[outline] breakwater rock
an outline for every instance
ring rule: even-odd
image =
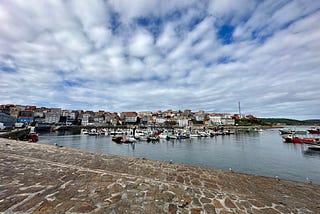
[[[0,213],[113,213],[225,213],[320,213],[320,185],[310,184],[269,178],[211,169],[181,165],[168,162],[152,161],[143,159],[85,152],[57,146],[53,146],[23,142],[5,139],[0,139]]]

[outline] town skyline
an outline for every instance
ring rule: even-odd
[[[106,109],[111,112],[132,111],[151,111],[171,109],[180,109],[203,110],[209,112],[237,112],[239,100],[244,113],[249,113],[261,117],[304,119],[320,118],[319,108],[320,103],[319,87],[320,75],[319,69],[320,65],[320,28],[316,27],[320,21],[320,0],[293,1],[283,0],[232,0],[220,1],[212,0],[150,1],[146,0],[132,1],[128,0],[108,1],[99,0],[83,1],[44,0],[39,2],[35,0],[23,1],[0,1],[0,103],[17,103],[66,109],[80,109],[96,111],[100,109]]]

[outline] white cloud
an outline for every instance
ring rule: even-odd
[[[140,30],[140,29],[136,31],[134,36],[129,40],[129,50],[131,55],[139,57],[143,57],[147,56],[153,52],[153,38],[151,34],[144,30]]]
[[[320,30],[316,26],[320,22],[319,3],[311,0],[306,3],[302,1],[212,1],[208,3],[196,1],[98,1],[27,1],[4,1],[0,3],[0,90],[1,102],[27,104],[47,103],[56,106],[78,109],[104,109],[112,111],[135,110],[181,109],[225,111],[236,112],[239,99],[243,103],[246,112],[264,116],[284,115],[299,117],[318,117],[319,97],[316,92],[320,78],[319,69]],[[219,27],[225,24],[234,26],[233,41],[229,44],[222,44],[218,34]],[[158,28],[159,35],[154,33],[143,24],[135,22],[135,18],[143,17],[148,21],[150,17],[159,19],[161,24]],[[116,18],[113,13],[119,13],[119,26],[112,26],[111,20]],[[289,112],[288,108],[296,109]]]

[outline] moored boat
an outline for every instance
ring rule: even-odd
[[[320,145],[319,144],[317,145],[313,145],[308,147],[309,150],[318,151],[320,151]]]
[[[302,144],[302,143],[309,144],[316,144],[320,142],[319,139],[320,138],[303,138],[297,137],[293,135],[290,134],[284,137],[283,138],[285,142],[289,143],[293,143]]]
[[[310,129],[307,131],[311,134],[320,134],[320,127],[316,127],[312,129]]]

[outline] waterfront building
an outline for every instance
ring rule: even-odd
[[[179,118],[178,120],[177,118],[177,123],[179,126],[180,127],[184,127],[189,126],[189,124],[190,120],[186,118]]]
[[[89,125],[90,115],[91,114],[83,114],[82,116],[81,125],[85,126]]]
[[[59,123],[61,114],[61,109],[59,108],[51,108],[50,111],[45,114],[45,122],[51,124],[55,124]]]
[[[209,124],[212,125],[220,125],[222,124],[222,120],[221,122],[223,115],[224,114],[209,114],[208,116],[209,120]]]
[[[223,125],[235,125],[235,120],[233,119],[233,115],[225,113],[221,119],[222,126]]]
[[[25,110],[24,111],[20,111],[18,118],[18,122],[21,123],[33,123],[34,121],[34,115],[33,111]]]
[[[135,123],[137,122],[138,114],[135,112],[122,112],[121,115],[120,119],[123,119],[126,124],[130,124]]]

